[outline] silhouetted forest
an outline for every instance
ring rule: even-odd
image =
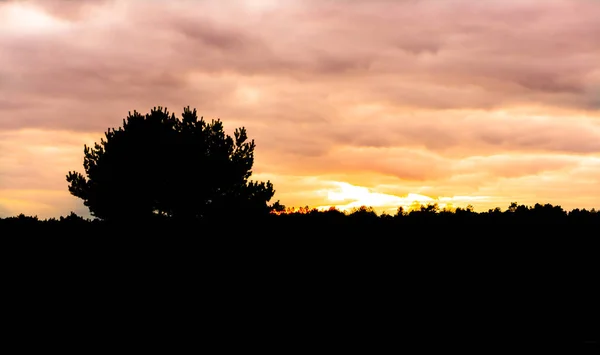
[[[200,235],[208,232],[201,228],[223,225],[231,229],[263,226],[277,226],[289,231],[310,230],[317,234],[321,231],[335,231],[348,233],[373,234],[390,237],[403,234],[404,229],[417,229],[426,235],[438,230],[447,235],[457,232],[461,234],[480,233],[489,233],[492,238],[495,230],[510,228],[517,234],[526,232],[531,233],[530,237],[537,237],[540,231],[589,231],[572,237],[576,239],[597,239],[595,232],[600,225],[600,213],[593,209],[575,209],[567,211],[560,207],[549,204],[529,206],[513,202],[504,210],[498,207],[484,212],[475,212],[471,206],[464,208],[439,208],[437,204],[419,205],[408,210],[400,206],[395,214],[377,214],[372,207],[363,206],[346,212],[333,207],[327,210],[320,210],[308,207],[288,208],[281,206],[280,210],[260,215],[252,213],[246,215],[241,211],[224,212],[220,215],[213,215],[211,219],[181,220],[158,214],[151,215],[146,219],[141,220],[137,217],[130,220],[122,219],[116,221],[85,218],[74,213],[56,218],[40,219],[36,216],[19,215],[14,217],[0,218],[0,226],[5,229],[14,228],[38,228],[86,230],[92,231],[103,226],[110,227],[115,225],[132,226],[141,223],[146,226],[165,226],[174,227],[178,225],[193,226],[199,229],[189,232],[193,235]],[[458,231],[452,228],[463,228]],[[546,236],[552,237],[554,233]]]
[[[434,334],[450,344],[470,345],[477,340],[511,345],[516,340],[555,347],[557,339],[571,339],[571,345],[581,346],[584,340],[597,339],[599,248],[600,212],[578,208],[570,211],[550,204],[521,205],[515,202],[506,207],[477,213],[471,208],[439,208],[438,204],[416,205],[408,210],[399,207],[395,214],[377,214],[367,205],[345,213],[335,208],[323,211],[307,207],[287,208],[278,202],[268,203],[276,193],[272,183],[251,181],[255,145],[243,127],[235,130],[234,138],[225,134],[221,121],[206,122],[195,111],[185,107],[181,120],[160,107],[147,114],[130,113],[119,129],[109,129],[100,143],[84,148],[84,173],[67,172],[70,193],[83,200],[94,218],[84,218],[73,213],[58,218],[42,219],[22,214],[0,219],[0,236],[19,246],[2,249],[15,261],[7,264],[28,276],[18,282],[29,282],[32,276],[48,290],[53,288],[60,275],[69,275],[64,282],[78,285],[84,280],[101,280],[124,289],[143,280],[149,285],[171,285],[161,292],[180,289],[184,285],[199,289],[207,308],[225,298],[228,309],[248,311],[235,306],[243,303],[279,305],[292,319],[302,319],[316,309],[332,318],[347,331],[354,327],[390,339],[402,333],[407,339],[417,335],[427,339]],[[326,322],[311,322],[310,330],[330,335]],[[261,319],[257,313],[248,319]],[[364,349],[373,349],[373,342]]]
[[[329,323],[312,324],[310,319],[321,319],[325,313],[335,323],[337,332],[358,332],[359,340],[368,335],[376,339],[406,339],[412,343],[454,348],[553,350],[562,349],[571,353],[592,353],[589,340],[598,340],[598,296],[597,292],[600,212],[584,210],[565,211],[558,206],[536,204],[532,207],[513,204],[504,210],[497,209],[480,213],[460,208],[453,211],[438,210],[433,204],[416,210],[380,215],[365,207],[346,213],[333,209],[321,212],[307,207],[259,216],[238,214],[214,216],[211,220],[181,221],[157,215],[151,220],[109,221],[84,219],[76,215],[43,220],[23,215],[0,219],[0,230],[5,237],[17,237],[28,246],[22,248],[23,260],[34,260],[43,268],[55,269],[58,264],[78,279],[89,279],[89,268],[96,270],[91,275],[111,275],[111,282],[126,285],[141,279],[153,286],[157,276],[166,284],[197,286],[214,304],[231,303],[237,312],[249,312],[234,305],[247,304],[280,309],[289,317],[304,319],[315,333],[330,334]],[[290,334],[281,329],[276,336],[293,341]],[[362,345],[365,350],[377,346],[370,343]],[[404,324],[401,332],[392,324]]]

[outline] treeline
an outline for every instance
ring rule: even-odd
[[[392,304],[420,314],[415,318],[434,319],[448,329],[454,329],[456,319],[478,324],[484,319],[499,328],[491,332],[483,327],[461,339],[441,330],[444,341],[467,342],[488,337],[503,344],[528,342],[557,346],[557,341],[566,339],[569,346],[581,346],[583,340],[592,339],[596,335],[598,293],[592,280],[597,279],[600,215],[594,210],[576,209],[569,211],[549,204],[529,206],[512,203],[508,208],[477,212],[471,208],[441,209],[435,205],[424,205],[408,210],[399,208],[395,214],[378,214],[370,207],[361,207],[345,213],[334,208],[324,211],[308,208],[290,208],[261,216],[233,209],[230,214],[215,216],[209,220],[183,221],[156,215],[152,220],[107,221],[86,219],[73,213],[65,217],[45,219],[22,215],[0,219],[0,240],[13,244],[4,249],[20,268],[32,265],[30,275],[64,264],[65,274],[77,274],[77,281],[108,273],[121,284],[128,284],[142,277],[152,279],[160,274],[180,284],[202,284],[207,277],[213,277],[217,285],[234,284],[251,294],[262,277],[265,289],[277,289],[276,295],[297,292],[297,282],[316,295],[324,287],[334,288],[342,281],[349,286],[347,293],[371,294],[371,300],[387,297],[379,312],[387,315]],[[284,284],[290,284],[288,291],[280,291]]]
[[[219,311],[219,317],[232,325],[245,318],[256,329],[256,320],[268,320],[262,312],[279,300],[276,311],[306,329],[292,332],[275,318],[271,322],[286,333],[298,333],[304,338],[320,333],[328,338],[335,327],[323,315],[360,330],[371,328],[394,339],[411,328],[429,341],[445,334],[444,340],[472,344],[474,339],[487,337],[488,324],[498,326],[492,337],[506,344],[507,339],[524,339],[537,344],[562,337],[569,331],[580,343],[597,322],[598,295],[593,280],[597,280],[600,214],[593,210],[577,209],[570,211],[549,204],[521,205],[512,202],[505,210],[499,208],[477,213],[471,208],[440,208],[437,204],[417,205],[385,215],[365,206],[346,212],[333,208],[323,212],[309,207],[286,208],[272,199],[275,192],[272,182],[251,181],[255,145],[242,126],[231,136],[225,134],[221,120],[207,122],[188,106],[179,118],[159,106],[144,116],[136,111],[124,118],[122,127],[109,129],[99,143],[84,147],[84,172],[69,171],[66,176],[69,192],[82,200],[95,219],[87,219],[74,213],[58,218],[42,219],[24,214],[0,219],[0,233],[6,277],[13,275],[19,282],[4,289],[22,296],[23,285],[33,285],[31,305],[41,304],[52,293],[71,302],[81,297],[86,304],[82,311],[114,299],[128,308],[149,296],[162,292],[178,295],[176,303],[155,298],[169,307],[182,303],[186,315],[192,306]],[[360,318],[361,307],[366,313],[386,315],[384,321]],[[128,287],[144,291],[141,297],[127,298]],[[259,313],[246,317],[244,312],[237,313],[236,304]],[[154,298],[142,311],[153,317]],[[87,294],[101,294],[101,302],[90,303]],[[423,324],[406,322],[408,309],[414,311],[414,320]],[[187,294],[194,299],[189,304],[178,299]],[[225,300],[226,307],[216,307],[213,300]],[[462,339],[446,332],[458,328]],[[460,327],[471,323],[477,334]],[[233,308],[234,318],[220,313]],[[74,286],[75,293],[60,292]],[[290,313],[294,309],[308,321]],[[319,309],[314,317],[306,310]],[[320,331],[312,331],[318,325],[325,327]]]
[[[0,218],[0,229],[27,227],[68,227],[79,228],[121,225],[138,226],[160,226],[179,227],[220,225],[232,229],[256,226],[279,228],[295,228],[304,229],[316,227],[365,227],[374,229],[403,226],[425,226],[430,229],[452,225],[483,225],[499,227],[521,224],[534,224],[539,228],[548,225],[586,226],[592,224],[600,224],[600,213],[594,209],[574,209],[568,212],[560,206],[536,203],[533,207],[513,202],[504,211],[499,207],[483,212],[477,212],[470,206],[463,208],[441,208],[436,204],[414,205],[408,210],[400,206],[394,214],[383,213],[378,215],[373,208],[364,206],[347,211],[342,211],[334,207],[327,210],[306,207],[294,208],[281,208],[268,214],[260,215],[253,213],[245,214],[243,210],[233,209],[228,213],[203,219],[180,220],[155,214],[150,218],[142,220],[138,219],[111,221],[85,218],[74,213],[56,218],[40,219],[36,216],[27,216],[23,214],[14,217]]]

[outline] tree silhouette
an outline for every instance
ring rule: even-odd
[[[123,126],[106,132],[103,139],[92,147],[84,146],[84,167],[86,176],[70,171],[66,177],[71,194],[82,199],[93,216],[106,220],[169,217],[187,220],[200,219],[239,212],[249,215],[268,213],[273,206],[267,204],[274,194],[273,186],[270,181],[264,182],[249,181],[254,160],[255,140],[249,141],[245,127],[236,129],[233,138],[225,133],[220,119],[207,124],[202,117],[198,119],[196,109],[185,108],[180,119],[159,106],[152,109],[150,113],[143,115],[135,111],[123,120]]]

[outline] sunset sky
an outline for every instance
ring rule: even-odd
[[[228,133],[243,125],[257,144],[253,179],[274,182],[276,199],[287,206],[373,206],[379,212],[417,201],[462,206],[472,204],[477,212],[498,206],[505,210],[512,200],[523,204],[552,203],[567,209],[600,207],[600,0],[125,0],[0,0],[0,218],[23,213],[44,218],[66,215],[71,211],[87,216],[87,208],[68,192],[65,176],[69,170],[83,171],[83,145],[99,141],[108,127],[119,127],[129,111],[149,112],[153,106],[162,106],[179,115],[188,104],[207,120],[221,118]]]

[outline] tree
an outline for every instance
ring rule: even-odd
[[[377,221],[378,217],[373,207],[369,207],[362,205],[364,206],[356,207],[352,208],[349,214],[349,217],[356,221],[367,222],[372,222]]]
[[[70,171],[66,177],[71,194],[82,199],[93,216],[106,220],[125,219],[145,219],[159,216],[190,220],[206,218],[234,213],[255,214],[268,213],[272,207],[267,204],[274,194],[273,183],[249,181],[254,160],[255,140],[249,141],[245,127],[236,129],[233,138],[225,133],[220,119],[207,124],[202,117],[198,120],[197,111],[186,107],[180,119],[159,106],[152,109],[150,113],[143,115],[135,111],[123,120],[123,127],[109,129],[101,140],[92,147],[84,146],[84,167],[86,176]]]

